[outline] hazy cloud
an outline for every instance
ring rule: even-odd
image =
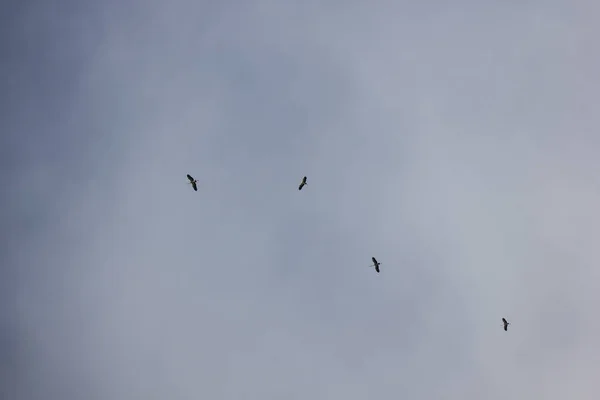
[[[0,388],[7,399],[384,399],[596,399],[600,393],[597,306],[600,212],[598,80],[597,6],[587,1],[461,2],[291,2],[258,0],[242,2],[141,1],[56,4],[35,1],[11,7],[3,17],[3,105],[1,146],[3,191],[2,291]],[[187,172],[199,179],[197,194],[186,183]],[[372,255],[382,262],[380,275],[368,267]],[[300,193],[296,188],[305,174],[309,183]],[[507,333],[502,330],[502,316],[512,323]]]

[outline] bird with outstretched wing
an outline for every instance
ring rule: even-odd
[[[308,177],[304,176],[300,185],[299,186],[298,190],[302,190],[302,189],[307,183],[307,178]]]
[[[372,257],[372,259],[373,265],[370,266],[374,266],[377,273],[381,272],[379,267],[381,263],[378,262],[375,257]]]
[[[192,186],[195,192],[196,190],[197,192],[197,180],[192,177],[191,175],[187,174],[187,177],[190,182],[189,182]]]

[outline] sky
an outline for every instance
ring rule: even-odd
[[[2,183],[0,260],[0,395],[11,400],[364,399],[597,399],[600,394],[600,323],[598,317],[600,274],[600,143],[598,18],[600,7],[595,1],[530,0],[526,1],[271,1],[111,0],[99,2],[33,0],[9,3],[1,16],[0,159]],[[373,255],[382,263],[380,275],[368,266]],[[199,179],[196,193],[187,182],[187,173]],[[502,330],[502,316],[512,322],[507,333]],[[308,176],[308,186],[298,192],[301,177]]]

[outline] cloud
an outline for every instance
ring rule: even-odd
[[[12,82],[5,100],[4,181],[9,182],[3,204],[5,266],[2,351],[12,361],[1,387],[13,399],[216,398],[481,398],[591,398],[598,391],[595,343],[599,327],[594,318],[598,226],[597,117],[593,110],[597,53],[584,47],[596,31],[584,8],[563,8],[551,3],[488,4],[423,2],[416,6],[378,2],[293,3],[256,1],[239,4],[182,1],[111,3],[52,11],[42,3],[14,12],[9,69]],[[186,184],[186,172],[200,179],[197,194]],[[368,268],[371,255],[383,262],[381,275]],[[307,190],[296,190],[303,175],[309,176]],[[507,334],[502,329],[502,316],[513,322]]]

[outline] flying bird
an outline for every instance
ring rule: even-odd
[[[189,182],[192,186],[195,192],[196,190],[197,192],[197,180],[192,177],[191,175],[187,174],[187,178],[188,178],[190,182]]]
[[[298,190],[302,190],[302,189],[307,183],[307,178],[308,177],[304,176],[300,185],[299,186]]]
[[[502,318],[503,323],[504,327],[504,330],[507,331],[508,327],[508,326],[510,323],[504,318]]]
[[[374,266],[377,273],[381,272],[380,271],[379,267],[381,263],[378,262],[375,257],[372,257],[372,259],[373,265],[369,265],[371,266],[369,267]]]

